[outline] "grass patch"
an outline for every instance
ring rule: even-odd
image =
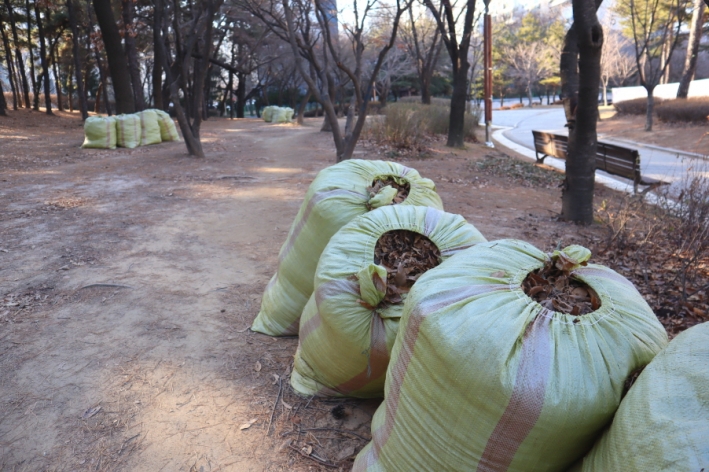
[[[709,115],[709,97],[693,97],[695,98],[669,100],[663,101],[660,106],[656,106],[655,113],[660,121],[670,123],[707,123]]]

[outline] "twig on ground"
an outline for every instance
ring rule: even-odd
[[[276,408],[279,402],[282,392],[282,380],[279,376],[279,387],[276,399],[273,405],[272,411],[270,417],[267,427],[266,434],[266,436],[268,436],[270,432],[270,428],[272,423]]]
[[[133,289],[133,287],[131,286],[119,284],[97,283],[93,284],[92,284],[81,287],[77,290],[82,290],[88,288],[126,288]]]
[[[338,466],[329,462],[313,454],[306,454],[296,447],[292,445],[287,446],[302,456],[330,468],[338,468]]]

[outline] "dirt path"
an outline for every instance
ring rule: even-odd
[[[311,180],[321,168],[332,163],[332,140],[311,121],[303,127],[271,125],[252,120],[207,122],[203,136],[208,158],[200,161],[186,156],[181,142],[132,150],[80,150],[82,131],[76,116],[46,117],[21,111],[0,122],[0,357],[0,471],[77,470],[213,471],[320,470],[316,460],[299,455],[298,448],[311,443],[319,457],[347,471],[352,455],[365,445],[376,401],[311,401],[294,397],[286,383],[297,339],[272,339],[246,330],[257,313],[263,288],[275,269],[277,254]],[[447,211],[463,214],[489,239],[508,237],[524,238],[544,249],[596,238],[599,228],[580,229],[554,220],[560,206],[559,189],[541,186],[521,187],[503,179],[483,175],[470,165],[490,151],[474,144],[467,152],[438,149],[430,159],[405,162],[437,182]],[[332,406],[343,409],[343,415],[331,415]],[[247,430],[239,426],[255,420]]]

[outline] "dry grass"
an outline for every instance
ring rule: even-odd
[[[432,136],[448,134],[450,109],[448,104],[449,100],[435,99],[435,103],[427,105],[408,100],[390,104],[383,110],[383,116],[369,122],[365,132],[365,138],[373,141],[381,145],[389,145],[396,149],[413,150],[419,152],[425,152],[428,146]],[[467,140],[476,141],[475,130],[480,118],[479,109],[470,109],[465,116],[464,131]]]
[[[707,123],[709,115],[709,97],[694,97],[696,98],[666,100],[659,98],[655,98],[655,102],[654,113],[660,121],[667,123]],[[639,98],[616,103],[613,105],[619,114],[641,115],[645,115],[647,111],[647,98]]]

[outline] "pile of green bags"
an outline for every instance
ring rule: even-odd
[[[259,314],[254,321],[251,329],[271,336],[294,335],[298,333],[300,315],[313,291],[313,279],[320,255],[332,236],[343,226],[355,218],[375,208],[392,204],[396,193],[391,186],[386,186],[373,195],[367,190],[378,178],[390,178],[410,187],[408,196],[400,205],[428,206],[442,210],[442,204],[432,181],[421,177],[417,171],[393,162],[358,160],[354,159],[345,161],[322,170],[311,184],[279,254],[279,262],[277,270],[265,289]]]
[[[272,335],[300,335],[290,385],[301,395],[368,397],[385,396],[372,421],[372,440],[356,457],[353,471],[560,471],[587,472],[709,469],[709,323],[688,330],[669,344],[665,330],[633,284],[610,268],[590,263],[591,251],[577,244],[548,254],[521,240],[488,241],[460,216],[444,213],[433,182],[404,166],[391,162],[350,160],[322,170],[311,185],[279,255],[279,267],[266,288],[253,330]],[[394,233],[423,237],[438,250],[438,262],[411,279],[410,291],[392,300],[389,281],[403,269],[381,263],[381,240]],[[626,396],[628,380],[644,369]],[[406,251],[390,251],[398,259]],[[409,195],[402,200],[404,186]]]
[[[174,123],[169,114],[161,110],[150,109],[134,114],[125,114],[108,117],[89,117],[85,122],[84,128],[85,134],[85,140],[81,147],[88,148],[114,149],[117,147],[133,148],[143,145],[157,144],[166,141],[181,141]]]
[[[289,107],[268,106],[263,109],[261,116],[265,122],[280,123],[287,123],[292,121],[294,113],[293,109]]]

